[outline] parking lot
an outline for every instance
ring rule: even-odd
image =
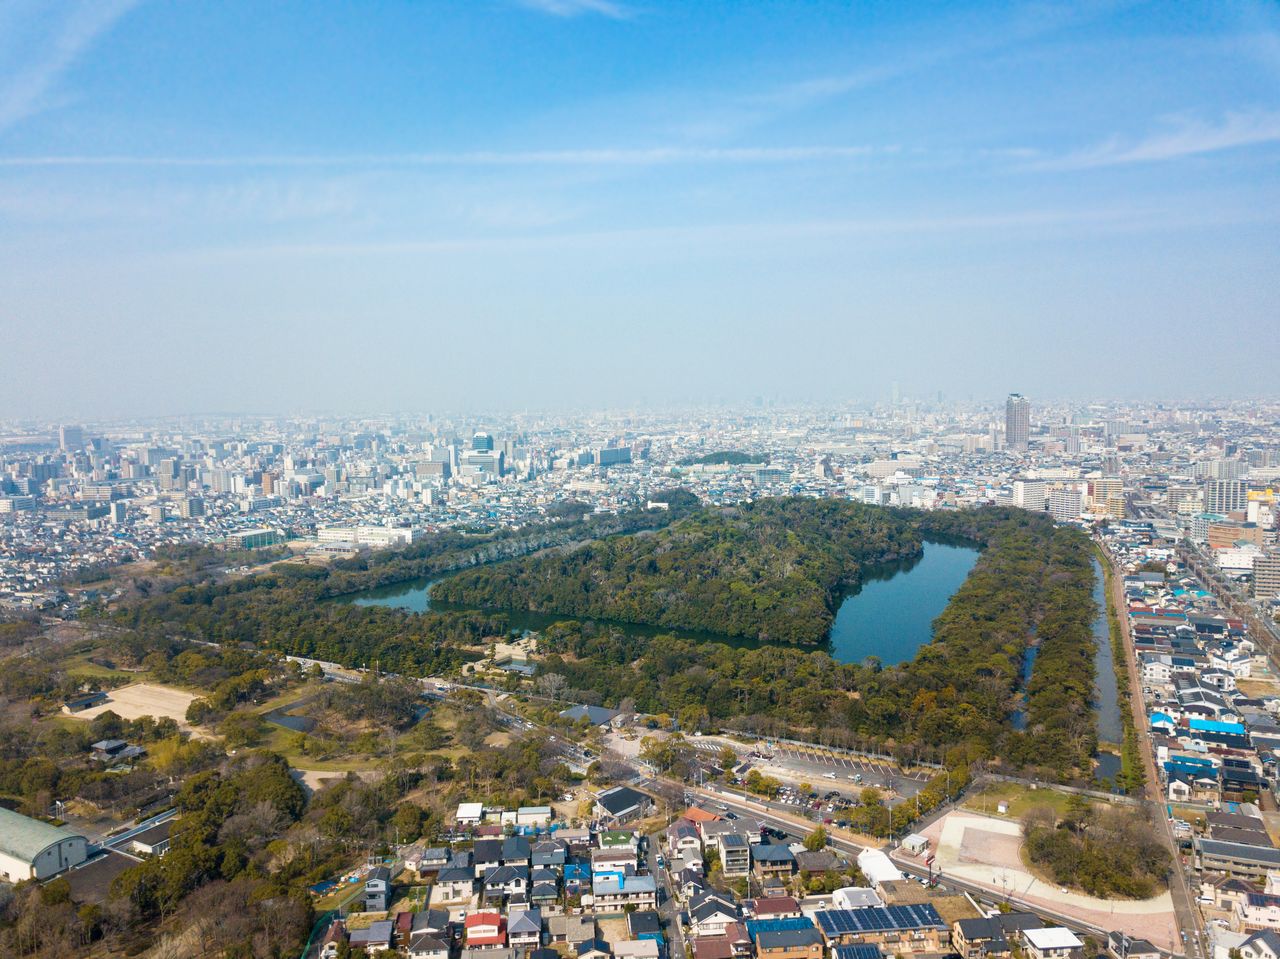
[[[737,750],[741,760],[767,774],[790,780],[809,782],[822,794],[834,789],[853,798],[863,787],[872,786],[885,791],[887,802],[892,805],[915,796],[930,778],[928,771],[905,773],[891,763],[817,747],[777,744],[767,751],[748,752],[739,746]],[[715,739],[698,739],[691,741],[694,748],[704,755],[717,754],[728,743]]]

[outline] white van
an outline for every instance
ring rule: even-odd
[[[824,778],[834,780],[837,778],[835,772],[828,772],[824,774]]]

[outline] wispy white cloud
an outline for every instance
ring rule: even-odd
[[[587,14],[599,15],[614,19],[627,19],[633,12],[627,7],[612,0],[514,0],[518,5],[523,7],[559,17],[569,18]]]
[[[1232,112],[1216,123],[1195,119],[1179,119],[1168,130],[1135,140],[1113,137],[1099,144],[1035,165],[1039,169],[1085,169],[1146,163],[1155,163],[1252,146],[1280,142],[1280,111]]]
[[[57,102],[59,81],[89,47],[137,4],[140,0],[78,0],[78,2],[16,4],[5,12],[5,28],[12,36],[22,36],[24,40],[3,45],[0,61],[0,134],[25,119],[50,108]]]
[[[318,240],[229,246],[200,246],[164,250],[164,257],[253,259],[263,256],[310,257],[411,255],[580,249],[596,251],[610,247],[650,247],[665,251],[684,244],[722,252],[740,243],[754,247],[836,239],[878,241],[894,237],[995,237],[1005,241],[1031,235],[1042,240],[1051,234],[1098,236],[1148,233],[1247,223],[1275,223],[1280,215],[1268,209],[1169,212],[1162,208],[1073,207],[930,215],[669,225],[524,233],[493,233],[413,239]]]
[[[0,167],[206,167],[219,168],[284,167],[426,167],[651,166],[681,164],[761,164],[854,159],[899,152],[897,146],[831,145],[803,145],[727,148],[666,146],[635,148],[612,148],[524,151],[480,151],[380,154],[189,156],[103,155],[0,156]]]

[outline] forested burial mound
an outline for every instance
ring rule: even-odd
[[[897,513],[845,500],[800,498],[781,498],[701,511],[651,535],[609,537],[566,552],[533,556],[462,572],[434,585],[433,600],[486,609],[518,609],[583,618],[597,618],[812,646],[825,641],[843,592],[858,583],[864,566],[913,556],[921,552],[921,538],[914,526]]]

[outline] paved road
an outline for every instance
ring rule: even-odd
[[[1116,566],[1106,548],[1101,547],[1111,574],[1111,586],[1108,601],[1116,611],[1124,647],[1130,687],[1130,702],[1147,779],[1146,796],[1156,807],[1153,818],[1159,822],[1161,834],[1172,856],[1171,882],[1170,886],[1177,924],[1186,947],[1186,954],[1193,959],[1203,959],[1205,936],[1200,914],[1182,864],[1182,856],[1170,822],[1162,792],[1142,694],[1142,687],[1123,589],[1122,573]]]
[[[673,959],[682,959],[686,955],[684,939],[678,915],[678,908],[671,884],[668,870],[658,868],[657,860],[665,830],[649,835],[647,858],[647,866],[650,874],[658,878],[659,894],[658,912],[660,919],[666,930],[667,955]]]

